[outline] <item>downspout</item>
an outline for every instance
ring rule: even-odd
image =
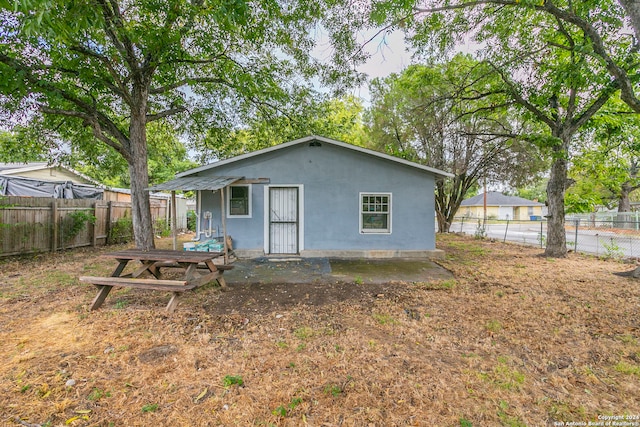
[[[201,205],[201,190],[197,190],[196,204],[197,206],[196,212],[194,212],[194,213],[196,217],[196,232],[195,236],[193,240],[198,241],[200,238],[201,230],[201,226],[200,222],[202,206]]]

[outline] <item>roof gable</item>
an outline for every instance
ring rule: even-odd
[[[298,145],[316,141],[317,142],[329,144],[393,162],[444,177],[453,177],[453,174],[403,159],[350,144],[324,137],[313,135],[252,152],[244,154],[198,167],[178,174],[175,177],[184,177],[225,165],[230,164],[247,159],[274,152]]]

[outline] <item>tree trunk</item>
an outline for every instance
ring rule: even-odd
[[[437,221],[438,227],[438,232],[441,233],[448,233],[450,230],[451,223],[446,220],[446,219],[441,212],[437,211],[436,214]]]
[[[444,182],[442,181],[437,181],[435,188],[435,204],[436,216],[438,228],[438,233],[449,233],[452,219],[447,215],[448,211],[446,192]]]
[[[618,203],[618,212],[631,212],[630,194],[633,189],[631,183],[627,181],[627,182],[623,183],[621,187],[620,192]]]
[[[129,162],[129,171],[131,179],[131,193],[132,215],[136,248],[144,250],[154,249],[155,245],[148,189],[149,185],[147,150],[146,127],[146,102],[141,102],[141,105],[132,112],[130,126],[130,146],[131,154]]]
[[[619,0],[628,17],[635,34],[636,38],[636,44],[640,41],[640,0]]]
[[[563,136],[561,145],[554,149],[554,153],[555,161],[553,162],[547,188],[548,213],[546,247],[544,255],[550,257],[565,257],[567,253],[565,225],[564,198],[567,182],[567,150],[569,137]]]

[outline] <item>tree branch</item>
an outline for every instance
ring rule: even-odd
[[[130,107],[132,103],[131,95],[123,81],[120,78],[120,74],[116,71],[111,62],[107,57],[96,52],[84,46],[78,45],[70,47],[70,50],[75,51],[84,55],[97,59],[106,66],[109,73],[114,80],[115,84],[104,80],[105,84],[125,101]]]
[[[229,82],[221,78],[211,77],[200,77],[198,78],[186,78],[176,82],[163,86],[149,89],[149,94],[161,94],[166,93],[171,90],[179,88],[187,85],[191,83],[212,83],[225,84]]]
[[[146,117],[146,121],[149,122],[155,121],[160,119],[166,117],[183,112],[188,110],[184,107],[175,107],[177,108],[173,108],[154,114],[147,114]]]
[[[603,89],[601,93],[595,101],[575,120],[571,124],[574,130],[581,127],[597,113],[617,90],[619,85],[619,80],[612,80],[610,84]]]
[[[556,6],[552,0],[544,0],[540,4],[531,6],[528,2],[521,2],[518,0],[478,0],[430,8],[414,8],[415,14],[421,13],[425,14],[446,11],[457,10],[490,4],[514,6],[517,7],[533,7],[535,10],[547,12],[559,20],[573,24],[582,30],[591,41],[593,46],[593,50],[604,63],[607,70],[613,77],[619,81],[619,88],[621,92],[621,98],[626,103],[635,111],[640,113],[640,100],[634,92],[634,86],[626,70],[617,64],[611,57],[607,51],[603,40],[596,27],[590,22],[580,17],[570,10],[564,10]]]
[[[110,138],[104,133],[97,117],[91,115],[86,113],[76,111],[50,108],[50,107],[44,105],[40,105],[39,108],[43,113],[70,117],[81,118],[86,126],[90,126],[95,137],[99,140],[112,147],[124,157],[128,162],[131,157],[130,153],[125,150],[122,144]]]
[[[503,81],[509,88],[509,92],[516,102],[518,104],[522,106],[535,115],[538,119],[546,124],[553,129],[556,125],[555,121],[548,117],[540,110],[528,101],[522,96],[508,76],[506,76],[503,70],[491,63],[489,64],[501,77]]]

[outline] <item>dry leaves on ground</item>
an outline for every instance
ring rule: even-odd
[[[573,254],[562,260],[539,257],[540,249],[478,240],[456,235],[438,235],[438,246],[448,254],[441,264],[454,273],[454,280],[376,285],[329,283],[285,293],[281,284],[264,285],[296,303],[263,305],[251,287],[233,287],[227,294],[210,285],[186,294],[172,317],[162,310],[170,296],[159,293],[124,289],[114,291],[100,311],[87,312],[95,290],[76,281],[82,274],[107,274],[111,266],[94,250],[39,256],[31,260],[1,262],[0,285],[0,422],[51,426],[262,425],[509,426],[553,425],[553,421],[580,422],[597,421],[599,416],[640,415],[640,281],[612,274],[633,268],[629,265]]]

